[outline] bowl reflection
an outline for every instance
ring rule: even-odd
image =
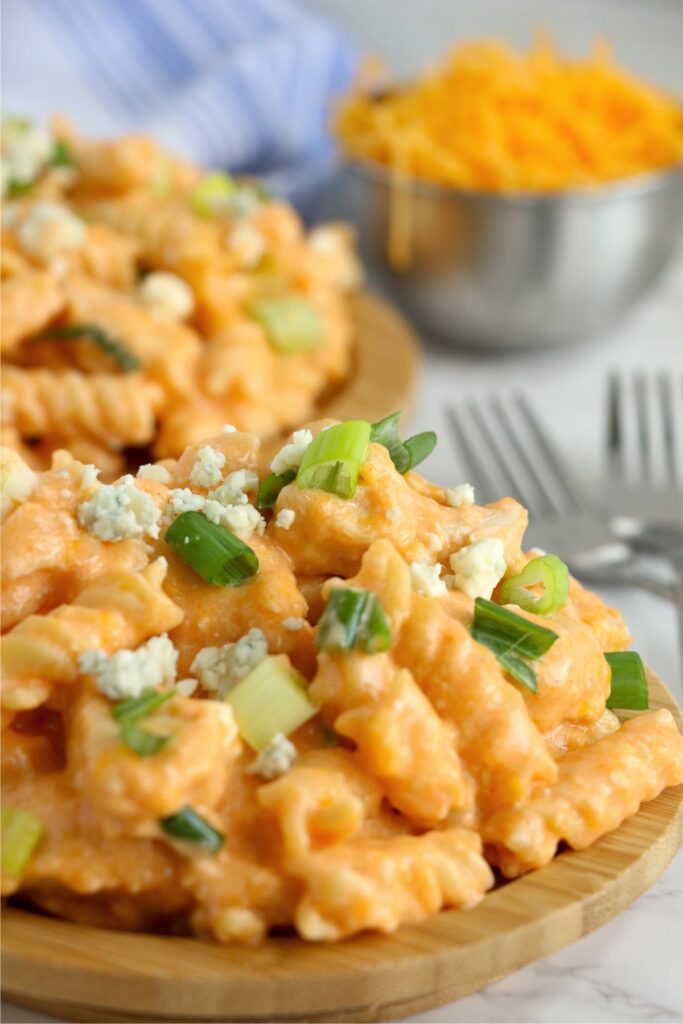
[[[388,170],[382,166],[358,161],[346,164],[342,173],[344,211],[357,223],[363,257],[388,293],[424,330],[454,344],[499,349],[558,345],[590,336],[623,315],[652,287],[675,251],[683,224],[683,166],[593,188],[563,192],[504,195],[460,191],[414,179],[393,188]]]

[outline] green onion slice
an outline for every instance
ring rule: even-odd
[[[254,298],[247,306],[248,315],[261,325],[271,346],[279,353],[286,354],[311,350],[319,347],[326,341],[322,321],[318,311],[308,300],[296,295]]]
[[[431,431],[426,431],[413,436],[407,439],[404,443],[410,457],[410,468],[412,469],[427,458],[435,448],[437,441],[437,436],[435,432]]]
[[[259,562],[257,555],[249,546],[225,528],[209,521],[200,511],[189,511],[180,514],[167,529],[164,539],[174,552],[208,583],[218,586],[234,587],[243,584],[258,572]]]
[[[226,700],[232,707],[240,734],[251,747],[258,752],[279,732],[287,736],[317,713],[318,709],[309,698],[305,686],[305,680],[290,663],[286,654],[266,657],[228,693]]]
[[[390,648],[392,641],[391,629],[379,599],[369,591],[352,588],[331,588],[326,607],[318,625],[317,636],[317,648],[321,651],[347,651],[359,649],[371,654],[379,653]]]
[[[69,168],[73,167],[75,162],[70,148],[67,142],[62,139],[55,140],[51,156],[48,162],[48,166],[57,168],[61,167]]]
[[[345,499],[352,498],[356,491],[360,470],[367,457],[367,449],[370,436],[370,425],[367,421],[357,420],[339,424],[321,432],[316,436],[306,450],[297,474],[296,483],[301,488],[324,490]]]
[[[216,852],[222,847],[225,837],[223,833],[216,829],[204,818],[188,805],[176,813],[160,819],[160,824],[164,832],[174,839],[192,843],[212,853]]]
[[[109,356],[126,372],[138,370],[141,366],[140,360],[120,342],[103,329],[94,324],[75,324],[49,327],[39,334],[34,336],[32,340],[70,339],[81,339],[90,341]]]
[[[520,573],[506,579],[499,587],[498,596],[499,604],[514,604],[526,611],[546,615],[563,607],[567,604],[569,589],[569,572],[567,566],[555,555],[549,554],[532,559]],[[541,593],[536,593],[528,588],[541,584],[543,589]]]
[[[18,879],[31,858],[44,830],[42,823],[32,812],[6,805],[2,807],[1,818],[2,833],[0,851],[2,873],[12,879]]]
[[[139,719],[146,716],[174,695],[174,690],[160,692],[150,689],[145,691],[138,698],[130,698],[114,705],[111,710],[112,715],[119,723],[121,740],[127,747],[140,756],[146,757],[157,753],[169,743],[170,736],[152,733],[138,725]]]
[[[23,180],[15,178],[11,178],[7,183],[6,190],[7,198],[10,199],[18,198],[30,191],[35,184],[34,180],[27,179]]]
[[[297,474],[293,469],[280,474],[271,473],[261,481],[258,490],[256,503],[259,508],[272,508],[276,502],[281,490],[295,479]]]
[[[537,691],[537,683],[535,671],[528,663],[528,659],[534,660],[546,653],[558,638],[556,633],[483,598],[476,598],[475,603],[475,616],[471,631],[473,639],[487,647],[493,652],[502,668],[520,683],[533,692]]]
[[[227,210],[230,199],[234,196],[238,185],[230,175],[220,172],[216,172],[205,176],[191,192],[189,197],[192,210],[199,217],[210,218]]]
[[[196,215],[205,218],[230,214],[241,216],[249,214],[253,209],[271,198],[271,194],[260,182],[254,181],[239,182],[226,173],[214,172],[204,177],[190,194],[190,205]]]
[[[643,663],[639,654],[635,652],[611,652],[604,655],[611,668],[611,691],[606,703],[608,709],[648,710],[649,705],[648,683]]]
[[[404,474],[426,459],[435,447],[437,440],[436,434],[432,431],[425,432],[415,435],[404,442],[400,439],[398,431],[398,424],[401,413],[399,411],[371,425],[370,440],[384,446],[388,451],[396,469],[399,473]]]

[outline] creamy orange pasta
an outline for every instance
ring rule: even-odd
[[[223,943],[264,941],[273,929],[291,929],[306,941],[334,941],[365,930],[389,932],[446,908],[471,908],[494,886],[494,867],[510,878],[548,863],[561,843],[584,849],[669,786],[683,782],[683,739],[667,709],[639,715],[622,724],[613,708],[648,706],[645,678],[620,616],[570,579],[560,559],[523,552],[526,511],[511,498],[480,507],[466,485],[443,490],[413,470],[433,442],[427,434],[401,442],[392,423],[325,422],[299,430],[269,459],[254,434],[230,428],[109,484],[100,482],[96,467],[56,451],[50,469],[36,472],[11,448],[2,455],[2,698],[3,890],[59,916],[106,927],[182,931]]]
[[[158,458],[180,456],[187,445],[218,432],[225,421],[268,437],[311,416],[319,398],[340,384],[350,371],[351,332],[345,296],[360,278],[350,233],[343,225],[327,224],[307,232],[294,209],[252,181],[237,181],[224,174],[207,174],[166,154],[150,138],[126,137],[104,142],[83,140],[65,123],[56,119],[51,135],[15,118],[3,121],[2,322],[3,443],[16,448],[35,468],[46,468],[52,452],[64,446],[87,462],[94,461],[110,479],[138,460],[140,447]]]

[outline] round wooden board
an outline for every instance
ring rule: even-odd
[[[349,379],[330,397],[320,404],[319,415],[341,419],[364,418],[376,421],[397,410],[409,411],[413,403],[419,369],[419,349],[415,335],[405,319],[382,299],[363,290],[350,296],[350,311],[355,330],[354,364]]]
[[[462,997],[573,941],[612,918],[646,890],[664,870],[683,840],[683,785],[666,791],[616,830],[585,851],[561,853],[550,865],[493,891],[475,910],[442,912],[419,927],[405,928],[390,937],[366,935],[334,945],[308,945],[297,939],[274,939],[257,948],[221,947],[189,939],[123,933],[90,928],[10,908],[4,916],[2,961],[3,993],[9,999],[67,1019],[86,1021],[375,1021],[393,1019]],[[672,695],[655,675],[649,672],[651,707],[669,707],[683,731],[683,720]]]

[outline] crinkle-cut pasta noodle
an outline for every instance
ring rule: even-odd
[[[188,444],[216,433],[226,421],[269,437],[314,415],[316,402],[350,372],[351,328],[345,293],[358,282],[358,268],[349,250],[352,236],[335,226],[314,241],[294,209],[253,184],[235,182],[231,201],[212,210],[201,190],[203,172],[165,153],[150,139],[131,136],[102,142],[81,140],[66,122],[57,118],[52,128],[73,166],[44,169],[21,197],[9,199],[2,233],[5,358],[27,371],[79,371],[91,377],[119,370],[126,349],[140,365],[139,381],[162,388],[144,403],[142,390],[129,382],[114,385],[125,393],[107,396],[137,424],[133,429],[98,427],[95,431],[59,402],[60,429],[50,410],[56,404],[55,388],[75,403],[76,378],[38,378],[40,386],[23,381],[22,398],[27,402],[32,388],[31,416],[21,407],[10,422],[23,440],[37,445],[34,463],[40,466],[52,446],[86,440],[99,442],[98,464],[110,478],[119,466],[106,452],[123,453],[129,467],[137,455],[128,448],[150,444],[158,457],[179,456]],[[282,353],[264,329],[256,326],[251,300],[265,297],[296,297],[314,307],[320,322],[319,340],[307,350]],[[252,334],[260,339],[259,373],[240,338]],[[90,388],[99,393],[101,382],[78,383],[82,402]],[[10,405],[19,386],[16,378],[4,394]],[[35,405],[48,406],[40,417]],[[16,124],[12,140],[23,130]]]
[[[259,788],[257,795],[258,803],[277,821],[287,857],[322,848],[351,838],[359,833],[368,819],[377,819],[383,794],[373,778],[367,775],[352,752],[339,748],[326,750],[312,750],[301,756],[287,774]]]
[[[145,721],[153,724],[162,735],[171,735],[175,739],[152,758],[132,758],[128,749],[121,744],[118,725],[111,715],[111,705],[103,696],[83,689],[72,712],[72,724],[67,745],[67,757],[82,796],[94,810],[100,828],[105,835],[133,834],[141,837],[158,835],[158,820],[188,805],[201,809],[210,818],[226,787],[231,763],[239,754],[241,747],[233,712],[226,702],[199,701],[175,695]]]
[[[295,510],[296,518],[290,529],[285,531],[269,526],[278,542],[291,556],[297,574],[312,576],[320,574],[350,576],[357,572],[363,554],[375,540],[389,539],[406,561],[434,562],[434,558],[446,561],[449,554],[476,539],[495,535],[503,542],[506,561],[513,568],[519,563],[521,538],[527,523],[527,511],[513,499],[503,499],[488,506],[464,505],[454,508],[438,504],[422,495],[396,472],[387,449],[371,442],[368,457],[361,469],[360,482],[354,497],[346,500],[322,491],[302,489],[291,483],[280,492],[275,510],[285,507]],[[397,510],[390,518],[386,513],[393,509]]]
[[[83,213],[136,240],[143,260],[163,269],[187,273],[191,280],[191,270],[204,271],[220,253],[217,229],[213,222],[200,220],[193,216],[185,201],[175,198],[152,201],[145,195],[133,195],[122,200],[87,204],[82,207]]]
[[[106,545],[79,523],[74,513],[76,504],[86,497],[81,481],[83,465],[71,460],[67,452],[57,452],[53,457],[53,469],[43,474],[30,497],[13,511],[3,524],[3,542],[0,548],[2,587],[2,628],[7,629],[34,612],[45,612],[75,598],[88,582],[113,569],[142,569],[149,563],[149,556],[143,539],[133,538]]]
[[[46,689],[42,684],[72,684],[79,676],[78,656],[89,649],[110,652],[123,648],[135,648],[148,637],[171,630],[181,622],[183,613],[164,592],[162,586],[167,567],[158,561],[141,571],[115,570],[98,577],[79,594],[71,604],[61,606],[44,615],[33,615],[26,618],[0,639],[3,707],[14,710],[38,705],[27,702],[27,691],[34,690],[37,697]]]
[[[528,613],[520,613],[531,621],[552,628],[558,638],[544,657],[537,671],[537,692],[522,691],[529,715],[541,733],[545,734],[562,725],[591,725],[601,719],[610,690],[611,672],[597,638],[589,626],[582,622],[571,608],[562,608],[545,619]]]
[[[165,590],[176,604],[185,612],[185,618],[172,632],[171,637],[179,652],[178,670],[181,676],[188,673],[195,655],[203,648],[236,641],[256,623],[266,636],[270,654],[286,653],[300,670],[309,670],[315,659],[313,629],[307,624],[294,631],[285,628],[282,621],[291,617],[305,618],[307,613],[306,601],[297,589],[296,579],[284,554],[274,546],[266,544],[263,539],[252,534],[247,541],[257,555],[260,565],[259,573],[240,588],[218,588],[206,583],[178,557],[164,549],[170,555]],[[197,616],[196,609],[201,607],[201,615]]]
[[[468,790],[454,745],[452,732],[441,719],[407,670],[397,668],[388,655],[371,656],[320,654],[318,670],[310,689],[311,695],[339,734],[352,740],[356,747],[358,760],[366,772],[377,781],[389,802],[417,825],[428,828],[445,819],[451,810],[461,807],[466,801]]]
[[[2,302],[0,306],[1,326],[1,342],[3,354],[13,353],[26,337],[39,331],[47,326],[49,322],[63,310],[65,300],[63,290],[55,276],[48,271],[32,269],[3,281],[2,288]]]
[[[79,254],[83,271],[97,281],[122,290],[132,290],[137,279],[137,261],[139,246],[136,240],[116,231],[105,224],[90,224]]]
[[[123,925],[131,928],[142,927],[154,916],[151,912],[145,920],[144,892],[149,891],[154,896],[149,908],[155,907],[156,915],[168,900],[169,909],[187,901],[183,894],[177,895],[170,902],[168,893],[174,893],[174,882],[178,869],[177,857],[172,850],[148,839],[104,836],[93,827],[80,831],[84,816],[82,796],[74,786],[69,771],[32,775],[30,790],[22,778],[3,781],[3,795],[9,804],[27,806],[49,827],[27,868],[24,883],[29,893],[46,908],[50,903],[60,913],[68,903],[68,893],[90,896],[111,891],[116,894],[131,893],[139,900],[139,913],[126,915]],[[2,893],[7,896],[17,888],[18,882],[3,875]],[[107,926],[116,925],[116,919],[105,918]],[[85,819],[94,826],[94,820],[88,814]]]
[[[463,829],[450,829],[419,836],[398,836],[382,840],[367,838],[340,844],[320,852],[306,852],[290,860],[290,870],[303,881],[305,891],[296,908],[295,919],[298,930],[304,938],[315,941],[335,941],[360,930],[371,929],[387,932],[393,931],[400,923],[417,923],[443,907],[472,907],[478,903],[493,883],[492,873],[481,852],[481,840],[475,832]]]
[[[484,828],[485,842],[491,846],[491,855],[507,877],[513,877],[549,862],[555,854],[559,842],[565,841],[574,849],[586,848],[602,835],[615,829],[627,818],[636,813],[641,803],[653,799],[665,788],[683,781],[683,739],[669,710],[662,709],[632,719],[610,735],[578,751],[568,754],[558,761],[559,774],[555,782],[534,791],[526,805],[500,813],[489,819]]]
[[[49,439],[45,438],[27,449],[31,464],[43,469],[49,468],[54,452],[67,448],[72,456],[81,463],[92,464],[101,469],[103,479],[113,480],[124,474],[126,467],[126,461],[123,453],[113,451],[103,443],[99,443],[84,435],[64,437],[52,435]]]
[[[142,445],[151,441],[154,435],[155,415],[163,400],[163,392],[158,386],[136,374],[119,375],[109,374],[86,375],[74,370],[55,373],[45,370],[29,370],[7,366],[4,371],[2,385],[3,401],[8,402],[18,429],[27,437],[45,437],[53,434],[63,437],[73,434],[83,434],[103,443],[118,445]]]
[[[147,376],[163,385],[167,394],[181,394],[193,389],[195,371],[201,352],[201,343],[198,335],[187,325],[156,318],[134,302],[123,298],[115,291],[81,276],[71,279],[66,290],[66,310],[69,320],[76,324],[95,323],[106,331],[135,356],[147,371]]]
[[[457,751],[477,785],[477,801],[484,818],[497,810],[527,799],[536,781],[553,781],[557,773],[557,768],[538,730],[530,718],[519,690],[504,678],[493,654],[473,640],[468,630],[428,598],[415,593],[410,616],[402,628],[394,654],[399,663],[410,666],[416,680],[440,716],[455,727]]]
[[[197,172],[162,152],[152,139],[138,135],[124,136],[114,140],[100,142],[83,141],[70,132],[69,143],[78,171],[81,187],[86,192],[118,195],[137,189],[153,186],[160,176],[165,177],[168,187],[191,184],[197,179]]]
[[[371,444],[356,493],[350,500],[290,483],[272,508],[256,512],[257,486],[269,472],[273,451],[250,432],[228,429],[190,445],[179,457],[142,471],[135,484],[159,509],[159,536],[126,537],[128,525],[101,503],[109,541],[79,521],[79,507],[95,495],[123,501],[128,489],[103,492],[94,472],[63,449],[54,452],[50,471],[33,473],[13,452],[3,457],[2,636],[0,641],[3,805],[36,814],[44,832],[20,879],[3,877],[2,887],[49,911],[94,926],[183,930],[223,943],[263,942],[274,929],[293,928],[304,941],[334,941],[364,930],[391,931],[443,908],[473,906],[493,884],[492,864],[512,876],[552,859],[560,842],[584,847],[668,786],[683,782],[683,741],[668,711],[639,716],[623,727],[605,702],[618,691],[601,648],[627,636],[617,617],[573,585],[566,606],[540,617],[511,606],[520,630],[531,620],[557,632],[549,651],[531,663],[538,686],[533,695],[506,673],[488,646],[473,637],[474,599],[451,579],[436,596],[427,596],[411,560],[446,566],[451,554],[480,536],[502,540],[509,577],[530,559],[520,548],[526,513],[514,502],[450,507],[444,490],[413,473],[402,478],[383,447]],[[256,557],[258,569],[236,587],[207,583],[182,545],[166,543],[167,527],[183,507],[202,506],[211,519],[219,497],[235,507],[224,515]],[[340,587],[375,595],[389,626],[388,648],[374,655],[365,650],[374,619],[334,622],[330,594]],[[249,744],[248,713],[235,695],[273,686],[267,705],[272,730],[258,751]],[[81,671],[80,654],[127,652],[129,672],[106,678]],[[295,702],[287,660],[307,693],[309,717],[295,729],[278,716]],[[201,844],[177,832],[193,823],[192,812],[204,821]],[[315,434],[332,421],[321,421],[307,427]]]

